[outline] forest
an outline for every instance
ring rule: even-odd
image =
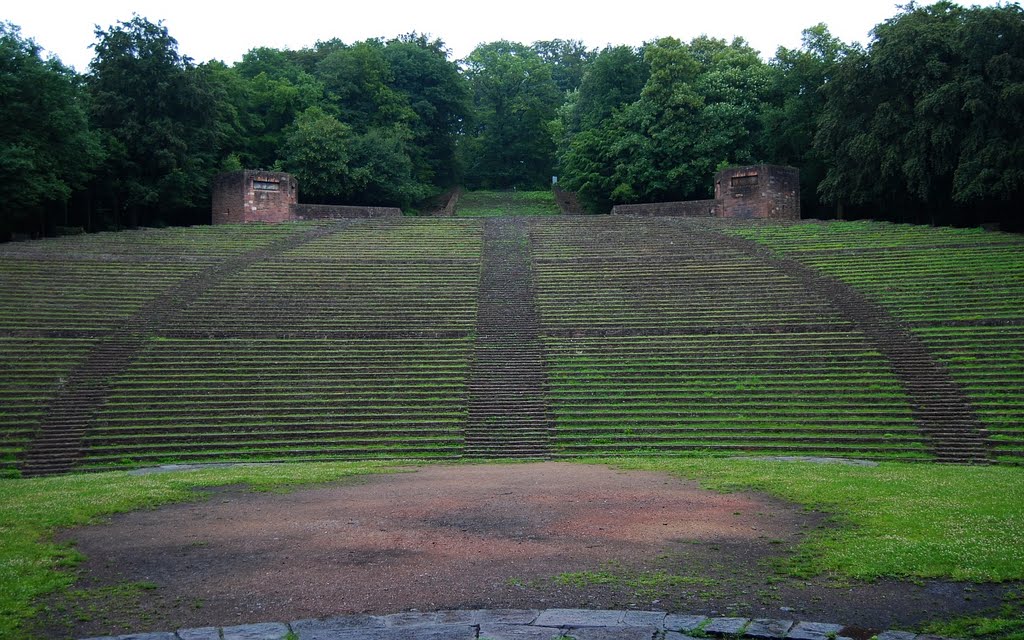
[[[1024,227],[1024,12],[1018,4],[968,8],[940,1],[926,8],[910,3],[876,27],[866,45],[841,42],[822,24],[805,29],[800,49],[779,48],[767,61],[743,40],[661,38],[641,45],[590,49],[577,40],[484,43],[464,59],[454,60],[442,40],[418,33],[351,43],[331,39],[300,50],[256,47],[231,66],[217,60],[197,63],[181,51],[166,26],[137,15],[95,33],[94,58],[81,75],[50,56],[16,25],[0,22],[0,175],[6,191],[0,206],[0,240],[121,228],[208,223],[210,181],[217,173],[251,167],[287,171],[297,175],[303,202],[393,205],[415,214],[426,200],[456,185],[492,189],[547,189],[555,175],[561,188],[575,191],[590,213],[606,213],[613,204],[707,198],[716,169],[762,162],[793,165],[801,169],[803,217],[858,218],[967,226],[994,222],[1011,231]]]

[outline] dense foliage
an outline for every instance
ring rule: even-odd
[[[181,53],[165,27],[138,16],[96,32],[95,57],[85,74],[76,75],[9,24],[0,25],[0,170],[8,194],[0,210],[0,241],[12,232],[51,233],[59,226],[96,228],[198,222],[208,219],[210,179],[218,172],[246,167],[288,170],[299,176],[304,201],[396,205],[408,208],[456,183],[478,188],[545,188],[554,174],[595,213],[618,203],[709,197],[714,170],[727,165],[768,162],[801,168],[804,215],[865,217],[971,225],[995,220],[1020,229],[1024,207],[1024,13],[1019,5],[965,8],[945,1],[926,7],[909,4],[876,28],[867,46],[840,42],[822,24],[807,29],[800,49],[781,48],[766,62],[742,40],[660,38],[637,48],[613,45],[598,51],[570,39],[525,44],[503,41],[482,44],[463,60],[453,60],[442,42],[419,34],[347,44],[333,39],[299,51],[257,47],[231,66],[215,61],[197,64]]]

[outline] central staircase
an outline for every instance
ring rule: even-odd
[[[469,386],[468,422],[465,434],[465,452],[468,457],[491,458],[548,458],[554,424],[546,399],[546,369],[535,302],[529,246],[528,220],[524,218],[503,217],[485,219],[484,224],[483,260],[478,302],[477,328]]]

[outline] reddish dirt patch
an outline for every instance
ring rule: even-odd
[[[552,607],[559,606],[667,608],[680,611],[821,619],[880,628],[992,603],[995,592],[966,601],[963,585],[877,583],[829,588],[822,579],[814,582],[783,580],[758,563],[788,553],[806,531],[823,525],[824,516],[756,494],[718,494],[661,474],[618,471],[599,466],[543,463],[518,465],[430,466],[411,473],[373,476],[357,483],[332,484],[281,495],[250,493],[238,488],[213,490],[208,500],[116,516],[109,523],[62,533],[87,556],[79,586],[92,589],[127,582],[151,581],[159,588],[143,593],[133,615],[112,611],[96,613],[95,601],[88,621],[73,622],[72,635],[83,636],[126,629],[139,630],[297,619],[345,613],[490,607]],[[559,573],[609,569],[614,572],[665,571],[687,579],[656,592],[641,593],[621,583],[596,586],[561,586],[550,579]],[[42,628],[54,630],[53,619],[40,621]]]

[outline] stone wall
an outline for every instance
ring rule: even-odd
[[[715,177],[715,190],[716,198],[721,204],[720,217],[747,219],[754,218],[765,219],[800,220],[800,199],[799,172],[796,168],[774,165],[757,165],[755,166],[730,169],[719,172]]]
[[[401,209],[394,207],[341,206],[337,205],[295,204],[291,206],[292,220],[308,220],[352,218],[387,217],[403,215]]]
[[[726,218],[800,220],[800,197],[799,172],[796,168],[777,165],[758,165],[724,170],[715,175],[715,200],[652,203],[631,205],[618,205],[612,208],[612,215],[668,216],[685,217],[721,217]]]
[[[719,215],[719,204],[717,200],[699,200],[697,201],[689,201],[654,203],[626,205],[615,205],[612,210],[612,215],[664,216],[675,217],[714,217]]]
[[[215,177],[213,184],[212,201],[212,224],[219,224],[253,222],[281,222],[292,219],[290,207],[298,201],[298,190],[297,181],[287,173],[245,170],[221,174]]]
[[[257,222],[274,223],[297,220],[402,216],[401,209],[390,207],[345,206],[298,204],[298,181],[288,173],[253,170],[246,170],[220,174],[214,178],[212,190],[212,224],[244,223]]]

